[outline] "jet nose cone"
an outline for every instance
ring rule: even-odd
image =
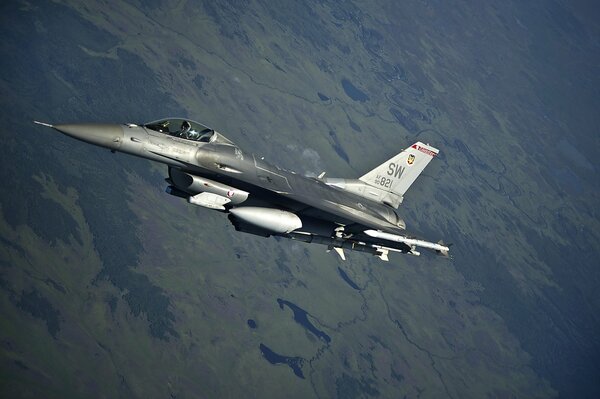
[[[123,128],[119,125],[113,124],[62,124],[52,126],[54,129],[59,131],[64,134],[80,140],[89,143],[115,150],[119,148],[124,136]]]

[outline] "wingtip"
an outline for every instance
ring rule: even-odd
[[[52,128],[55,126],[52,125],[47,123],[34,120],[33,123],[36,124]]]

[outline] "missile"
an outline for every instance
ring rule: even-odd
[[[284,236],[293,240],[309,243],[325,245],[332,248],[337,248],[369,253],[373,255],[378,255],[378,247],[370,246],[363,242],[347,240],[348,239],[334,238],[302,233],[291,233]]]
[[[367,253],[376,256],[385,261],[388,261],[388,254],[390,251],[397,252],[405,252],[399,249],[381,246],[381,245],[367,243],[357,240],[337,238],[338,237],[327,237],[304,233],[299,233],[294,232],[280,236],[297,241],[301,241],[307,243],[326,245],[331,251],[331,249],[335,250],[342,260],[345,260],[344,249],[354,251]],[[406,253],[417,256],[421,255],[417,251],[406,252]]]
[[[395,242],[403,243],[412,247],[417,246],[434,250],[439,253],[443,255],[447,256],[449,251],[449,247],[444,245],[441,243],[434,243],[422,240],[410,238],[389,233],[373,230],[365,230],[364,233],[370,237],[382,239],[390,241]]]

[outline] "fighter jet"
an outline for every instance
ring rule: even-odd
[[[424,248],[448,257],[449,247],[440,242],[430,242],[405,235],[406,225],[397,212],[405,193],[423,170],[438,153],[437,149],[421,142],[416,142],[390,159],[357,179],[329,178],[323,173],[317,177],[307,177],[271,164],[262,157],[246,152],[220,133],[198,122],[181,118],[167,118],[143,124],[100,124],[90,123],[53,125],[36,121],[34,123],[52,128],[66,135],[94,145],[160,162],[168,166],[167,193],[185,199],[191,204],[225,213],[237,231],[265,237],[276,236],[304,242],[325,245],[345,260],[344,249],[369,253],[387,262],[390,251],[419,256],[418,248]]]

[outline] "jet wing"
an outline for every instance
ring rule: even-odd
[[[301,215],[315,210],[319,211],[322,219],[337,223],[348,227],[353,234],[347,237],[327,239],[295,233],[287,234],[288,238],[327,245],[339,254],[344,248],[372,253],[387,262],[389,252],[399,252],[418,256],[417,247],[425,248],[433,251],[442,256],[448,256],[449,247],[440,242],[434,243],[406,236],[404,230],[386,221],[378,214],[374,212],[366,205],[362,208],[358,206],[354,208],[331,199],[302,194],[269,190],[289,200],[290,202],[303,204],[308,207],[297,213]],[[344,193],[340,193],[340,198],[344,197]]]
[[[301,194],[302,190],[294,190],[298,192],[283,192],[274,190],[267,187],[263,187],[273,193],[297,203],[305,205],[300,213],[314,213],[316,210],[322,218],[335,223],[346,226],[355,224],[363,228],[360,230],[375,229],[394,234],[403,234],[404,231],[399,227],[385,220],[378,214],[371,210],[368,203],[362,206],[351,207],[337,200],[332,195],[328,198],[323,198],[312,195]],[[340,198],[348,194],[339,190]]]

